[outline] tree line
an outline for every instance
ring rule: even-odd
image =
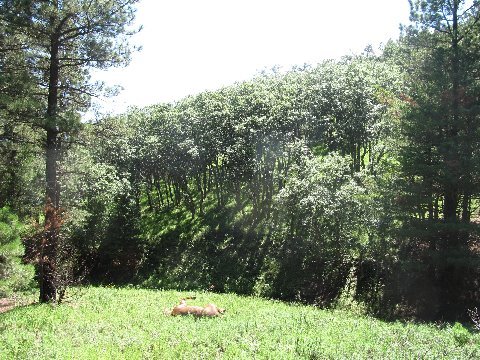
[[[191,96],[173,103],[130,109],[127,113],[81,124],[79,114],[88,107],[89,96],[101,90],[87,82],[90,67],[106,67],[127,62],[130,50],[120,39],[130,34],[135,2],[79,1],[1,2],[0,60],[2,83],[0,91],[1,157],[0,205],[24,219],[35,219],[24,237],[28,260],[35,262],[43,302],[61,297],[65,286],[73,280],[109,283],[136,283],[153,287],[204,288],[309,302],[329,306],[348,296],[376,313],[388,316],[418,316],[426,318],[458,318],[478,304],[480,271],[478,222],[480,182],[479,103],[479,1],[410,1],[412,24],[402,27],[399,40],[388,42],[378,55],[369,47],[362,54],[283,71],[264,72],[251,80]]]

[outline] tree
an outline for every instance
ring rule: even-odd
[[[416,42],[416,46],[424,51],[423,64],[420,69],[423,81],[417,85],[424,88],[416,92],[421,99],[412,98],[418,105],[418,110],[430,120],[435,122],[435,126],[429,130],[437,133],[434,152],[438,155],[439,167],[438,177],[443,204],[443,218],[448,222],[455,222],[458,218],[458,207],[462,199],[463,204],[460,218],[469,223],[472,182],[472,159],[476,124],[471,120],[478,115],[478,101],[474,100],[478,96],[475,75],[477,62],[472,60],[471,54],[474,43],[470,40],[472,36],[478,36],[480,29],[480,1],[474,0],[468,8],[463,0],[442,0],[416,1],[410,0],[411,18],[415,26],[410,28],[411,40]]]
[[[36,136],[35,132],[30,130],[22,122],[22,118],[33,111],[35,104],[25,101],[27,94],[36,92],[36,86],[29,76],[28,70],[25,66],[27,59],[24,45],[22,41],[22,34],[13,34],[2,17],[0,19],[0,206],[9,205],[13,210],[23,212],[20,199],[25,192],[24,181],[26,171],[19,171],[19,169],[25,170],[25,167],[32,161],[34,147],[31,142]]]
[[[412,25],[407,28],[401,41],[404,46],[404,66],[409,80],[409,90],[404,99],[404,116],[403,131],[406,139],[401,158],[404,175],[407,181],[406,189],[408,210],[410,217],[405,224],[409,239],[403,244],[408,258],[422,264],[425,280],[431,287],[431,300],[426,300],[425,309],[437,311],[433,316],[457,316],[462,306],[459,298],[467,299],[468,283],[474,274],[478,274],[478,258],[471,254],[468,245],[474,233],[471,222],[472,200],[479,194],[478,179],[479,126],[478,47],[474,40],[480,32],[480,2],[475,0],[468,5],[462,0],[442,0],[414,1],[410,3]],[[438,307],[433,306],[433,298]]]
[[[272,235],[275,239],[276,246],[272,247],[269,261],[275,261],[277,273],[268,274],[272,279],[272,290],[277,292],[275,295],[290,299],[315,301],[317,303],[330,305],[339,296],[347,281],[350,271],[358,260],[362,246],[367,237],[366,221],[369,206],[372,202],[365,195],[366,189],[359,173],[352,175],[349,158],[333,152],[321,158],[300,157],[299,165],[293,168],[289,175],[284,188],[279,191],[275,199],[278,216]]]
[[[125,40],[136,31],[131,29],[135,13],[134,4],[139,0],[96,0],[92,1],[78,0],[23,1],[17,0],[6,0],[1,2],[0,14],[2,21],[12,34],[21,38],[25,57],[24,68],[28,70],[29,77],[36,85],[37,89],[34,93],[24,94],[25,99],[39,104],[35,112],[27,115],[30,126],[40,129],[44,132],[45,169],[45,213],[44,232],[40,248],[39,280],[40,284],[40,301],[44,302],[56,300],[55,275],[55,260],[60,228],[61,184],[58,173],[58,162],[65,144],[71,140],[80,125],[80,114],[90,106],[90,98],[103,90],[101,84],[91,84],[89,69],[124,65],[129,62],[132,47]]]
[[[326,151],[338,151],[343,155],[349,155],[351,159],[351,166],[353,171],[359,171],[367,168],[372,172],[376,172],[376,166],[386,155],[386,145],[384,141],[388,134],[392,132],[395,125],[388,111],[390,103],[395,97],[395,93],[401,89],[400,78],[397,67],[395,67],[369,52],[361,56],[345,57],[338,63],[326,62],[317,67],[310,75],[313,81],[311,87],[310,113],[317,119],[316,123],[317,131],[310,131],[310,142],[317,146],[323,146]]]

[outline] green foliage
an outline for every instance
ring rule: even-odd
[[[478,54],[478,46],[470,40],[480,32],[478,2],[468,5],[463,1],[411,1],[412,25],[407,31],[401,42],[406,57],[400,60],[404,68],[409,67],[408,76],[412,80],[404,108],[403,130],[406,141],[402,154],[403,171],[411,180],[411,187],[407,190],[412,199],[409,211],[421,219],[437,220],[442,218],[451,223],[458,221],[469,223],[472,211],[472,201],[478,192],[478,144],[476,140],[479,130],[478,123],[474,119],[479,117],[478,102],[479,87],[475,73],[479,62],[473,58],[473,53]],[[412,70],[411,64],[417,65]]]
[[[87,146],[82,145],[73,147],[66,153],[60,164],[61,169],[67,174],[62,178],[62,188],[64,196],[64,206],[69,210],[64,213],[65,220],[62,229],[62,240],[68,251],[73,251],[78,258],[75,273],[78,280],[86,277],[91,280],[109,283],[131,282],[143,257],[143,249],[138,226],[140,220],[138,190],[135,184],[135,179],[130,176],[133,165],[129,157],[123,155],[129,151],[129,144],[124,142],[121,137],[110,138],[101,149],[94,146],[100,132],[106,130],[92,127],[81,133],[81,139]],[[116,126],[108,129],[114,133],[124,131]]]
[[[90,279],[115,280],[118,274],[130,274],[129,281],[138,281],[149,287],[190,289],[214,286],[217,290],[301,300],[324,305],[334,304],[346,290],[351,301],[359,301],[375,313],[393,314],[396,303],[406,294],[393,291],[402,282],[400,274],[408,273],[408,266],[399,267],[398,260],[404,249],[397,234],[406,218],[398,206],[405,197],[401,185],[409,181],[400,175],[399,151],[406,143],[399,130],[400,115],[405,111],[404,93],[409,89],[404,84],[401,63],[392,53],[399,50],[391,45],[382,57],[366,54],[281,73],[263,74],[252,80],[186,98],[176,103],[131,110],[123,115],[104,119],[85,128],[92,145],[100,137],[103,146],[92,146],[80,157],[86,160],[84,173],[103,168],[88,180],[89,185],[77,191],[78,180],[72,179],[72,194],[81,194],[75,206],[84,216],[83,222],[78,224],[75,243],[90,270]],[[104,181],[106,186],[102,191],[93,190]]]
[[[91,97],[103,93],[103,84],[90,82],[90,69],[97,68],[104,69],[113,66],[128,65],[132,49],[127,39],[136,32],[132,27],[135,14],[134,6],[137,0],[127,0],[120,2],[108,0],[96,1],[86,1],[80,0],[36,2],[35,1],[1,1],[0,14],[0,29],[5,29],[13,44],[4,40],[3,31],[0,40],[1,54],[0,63],[8,65],[6,69],[15,72],[19,69],[19,79],[14,79],[11,83],[23,85],[18,93],[6,91],[7,96],[6,103],[12,102],[21,105],[13,108],[0,102],[0,106],[6,113],[0,113],[0,121],[6,114],[35,130],[42,130],[45,162],[45,221],[44,232],[39,251],[38,277],[40,288],[40,300],[45,301],[55,300],[57,295],[55,286],[57,250],[60,237],[60,227],[62,220],[60,215],[61,193],[58,164],[63,150],[79,131],[81,127],[80,116],[89,108]],[[23,91],[26,86],[31,86],[34,91]],[[10,125],[10,134],[16,130]],[[24,75],[27,81],[19,81]],[[12,84],[8,81],[6,90]],[[10,124],[16,124],[9,119]]]
[[[343,268],[333,278],[344,278],[360,249],[345,250],[352,244],[366,244],[370,238],[364,229],[355,229],[356,224],[374,221],[372,212],[361,214],[360,206],[368,206],[363,182],[377,182],[372,178],[367,181],[368,175],[385,173],[386,153],[395,123],[387,120],[394,114],[388,112],[386,99],[394,96],[391,84],[397,75],[393,68],[373,56],[345,58],[340,63],[326,62],[315,68],[295,69],[285,74],[275,72],[216,91],[189,97],[172,105],[161,105],[131,110],[126,114],[105,119],[86,128],[92,143],[102,137],[102,147],[91,146],[81,159],[92,158],[88,167],[110,169],[109,176],[122,184],[123,191],[111,182],[107,190],[98,194],[84,188],[79,191],[73,185],[71,194],[82,194],[76,207],[84,212],[86,221],[81,224],[77,243],[85,257],[91,257],[94,263],[100,264],[100,252],[113,254],[131,242],[145,247],[146,257],[136,256],[133,262],[141,265],[141,281],[154,287],[205,288],[214,285],[217,289],[247,293],[265,287],[256,281],[274,276],[273,272],[262,273],[262,268],[284,268],[284,260],[272,240],[293,245],[294,241],[285,239],[289,213],[298,211],[299,219],[305,211],[308,226],[298,226],[298,238],[305,237],[303,250],[308,253],[307,247],[322,248],[322,244],[328,244],[319,258],[326,262],[329,255],[343,258],[317,274],[311,261],[306,275],[320,289],[322,281],[319,277],[340,264]],[[352,141],[342,132],[347,123],[366,127],[353,154],[347,147]],[[127,198],[141,210],[130,214],[141,214],[141,226],[135,225],[132,217],[115,215]],[[308,162],[310,154],[309,146],[329,152],[335,150],[346,156],[327,156],[322,160]],[[287,190],[294,197],[304,197],[305,209],[276,200],[278,194],[287,197]],[[335,219],[339,214],[344,229],[334,235]],[[283,293],[278,283],[275,291],[270,280],[270,295]],[[297,291],[296,287],[281,296],[292,299]],[[336,294],[344,287],[341,280],[334,286]],[[196,279],[188,279],[189,271],[197,271]],[[353,176],[352,171],[361,167],[364,173]],[[296,182],[309,184],[296,190]],[[328,228],[328,235],[323,236],[321,227]],[[343,245],[337,249],[335,238]],[[316,219],[323,210],[328,214]],[[302,261],[303,252],[294,261]],[[100,272],[92,267],[92,276]],[[318,294],[304,297],[312,300]],[[351,137],[358,130],[351,128]],[[71,152],[77,161],[81,157]],[[304,172],[295,177],[300,168]],[[317,192],[309,197],[308,191]],[[92,171],[84,167],[85,174]],[[114,197],[101,197],[111,193]]]
[[[338,297],[346,282],[349,271],[359,257],[361,244],[368,237],[365,225],[365,189],[351,173],[348,159],[333,153],[321,159],[315,158],[306,161],[302,167],[292,172],[283,189],[279,192],[277,200],[278,212],[278,226],[271,235],[274,242],[271,247],[279,267],[275,281],[277,289],[273,295],[292,299],[294,293],[297,300],[307,300],[325,304],[329,304]]]
[[[212,289],[243,294],[251,294],[260,266],[264,260],[264,252],[254,244],[259,244],[261,233],[252,228],[251,221],[248,216],[238,216],[233,202],[223,208],[219,208],[211,195],[206,200],[204,217],[198,217],[192,220],[187,208],[178,208],[169,213],[165,212],[159,217],[152,214],[143,217],[142,224],[143,233],[147,240],[148,253],[142,267],[139,277],[143,286],[154,288],[200,289]]]
[[[475,74],[479,62],[472,55],[478,58],[478,46],[470,40],[480,32],[478,0],[469,5],[464,1],[410,1],[412,25],[406,28],[393,57],[405,70],[409,86],[403,98],[401,127],[404,140],[400,154],[401,170],[404,181],[402,187],[403,228],[400,234],[400,260],[403,264],[397,272],[397,288],[405,290],[402,297],[416,303],[415,308],[430,314],[426,317],[444,316],[451,319],[478,303],[479,292],[466,289],[478,289],[476,282],[480,274],[479,255],[470,244],[478,243],[478,225],[471,222],[478,194],[479,144],[477,140],[479,132],[478,80]],[[417,303],[420,298],[424,298],[422,306]],[[423,293],[418,297],[419,287]]]
[[[471,336],[468,330],[461,324],[457,322],[452,326],[451,330],[456,343],[460,346],[464,346],[465,345],[470,341],[471,337]]]
[[[159,358],[166,359],[193,358],[257,359],[350,358],[368,359],[375,358],[475,358],[479,356],[479,335],[472,335],[469,342],[462,346],[454,340],[449,326],[444,328],[435,326],[410,323],[389,323],[341,311],[321,310],[317,308],[228,294],[220,295],[206,292],[188,293],[110,288],[85,288],[76,290],[64,305],[57,306],[43,305],[22,307],[0,315],[0,353],[7,358],[58,358],[95,359],[99,357],[121,359]],[[164,309],[171,309],[184,296],[197,295],[197,300],[189,300],[190,304],[201,305],[212,302],[227,309],[225,315],[218,318],[173,317],[164,315]]]
[[[41,261],[56,258],[75,274],[74,278],[103,283],[140,283],[151,288],[209,289],[301,301],[324,306],[342,305],[389,316],[401,315],[456,319],[478,302],[479,232],[477,222],[480,167],[478,85],[480,17],[477,0],[468,8],[465,1],[410,1],[412,25],[403,28],[400,40],[389,42],[379,57],[369,48],[363,54],[280,72],[275,70],[215,91],[208,91],[168,104],[131,109],[126,113],[81,125],[78,115],[88,108],[91,95],[103,92],[101,85],[89,83],[89,68],[127,64],[132,49],[125,40],[135,31],[131,29],[136,1],[74,1],[62,2],[6,1],[0,9],[0,66],[8,72],[0,72],[0,205],[9,204],[20,214],[35,214],[43,196],[38,190],[39,170],[47,169],[47,197],[58,211],[53,219],[47,210],[43,230],[62,222],[61,230],[45,231]],[[45,162],[34,159],[43,143]],[[321,356],[315,351],[298,356]],[[47,252],[58,247],[58,255]]]
[[[10,295],[14,292],[18,292],[28,290],[32,287],[33,273],[32,267],[22,264],[21,259],[23,255],[24,251],[20,238],[25,227],[19,221],[17,216],[6,206],[0,209],[0,297],[4,297]]]
[[[57,131],[73,134],[78,129],[79,111],[84,111],[89,107],[92,94],[102,92],[102,84],[90,82],[89,69],[124,65],[128,63],[132,49],[128,42],[128,37],[136,31],[131,27],[134,17],[136,0],[130,0],[119,3],[109,0],[88,2],[80,0],[43,2],[38,4],[31,1],[15,1],[3,1],[0,13],[0,23],[6,30],[4,49],[6,59],[19,58],[12,66],[12,70],[19,71],[35,91],[20,91],[12,95],[12,102],[22,104],[19,111],[24,120],[46,130],[57,127]],[[39,114],[48,106],[47,116]],[[31,103],[36,104],[34,108],[25,106]],[[15,79],[19,81],[22,77],[17,75]]]
[[[19,236],[21,228],[21,226],[18,220],[18,217],[13,214],[8,207],[4,207],[0,209],[0,245],[4,246],[8,244],[11,244],[18,240],[19,240]]]

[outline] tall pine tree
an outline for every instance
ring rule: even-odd
[[[55,270],[61,220],[60,215],[61,198],[58,163],[64,142],[69,141],[81,124],[80,119],[81,113],[90,107],[90,98],[102,90],[101,84],[92,84],[90,80],[90,69],[95,68],[104,69],[113,66],[119,66],[128,64],[132,48],[126,39],[136,31],[131,28],[135,13],[134,5],[139,0],[5,0],[0,2],[0,14],[1,20],[11,36],[21,39],[21,47],[25,60],[22,67],[28,70],[28,77],[36,86],[36,91],[18,95],[24,103],[32,102],[36,104],[34,113],[30,112],[21,119],[31,126],[42,130],[44,135],[46,195],[44,233],[40,248],[39,278],[40,282],[40,301],[44,302],[56,300]]]
[[[478,138],[480,130],[479,112],[478,59],[478,46],[473,39],[480,33],[480,1],[446,0],[410,0],[412,26],[406,29],[404,39],[410,62],[407,67],[410,73],[410,92],[406,100],[404,131],[406,138],[406,145],[403,151],[403,170],[409,182],[407,191],[411,194],[410,209],[413,216],[410,224],[418,230],[410,236],[417,239],[417,252],[427,248],[428,275],[438,292],[439,315],[448,315],[465,295],[467,285],[463,284],[464,274],[478,269],[474,262],[467,265],[468,246],[471,236],[471,225],[472,200],[480,194],[478,183],[478,156],[480,149]]]

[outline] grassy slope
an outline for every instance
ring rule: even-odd
[[[340,311],[327,311],[305,306],[293,305],[256,298],[208,293],[183,293],[172,291],[159,291],[107,288],[85,288],[77,290],[62,306],[34,305],[15,309],[0,315],[0,359],[42,359],[46,358],[67,359],[135,359],[139,358],[158,359],[253,359],[344,358],[458,358],[466,359],[480,357],[480,334],[469,335],[465,344],[461,345],[450,326],[441,329],[432,325],[389,323]],[[189,303],[201,305],[211,301],[228,310],[222,318],[200,319],[189,317],[172,317],[164,315],[164,308],[170,308],[177,303],[178,299],[188,295],[198,295]]]

